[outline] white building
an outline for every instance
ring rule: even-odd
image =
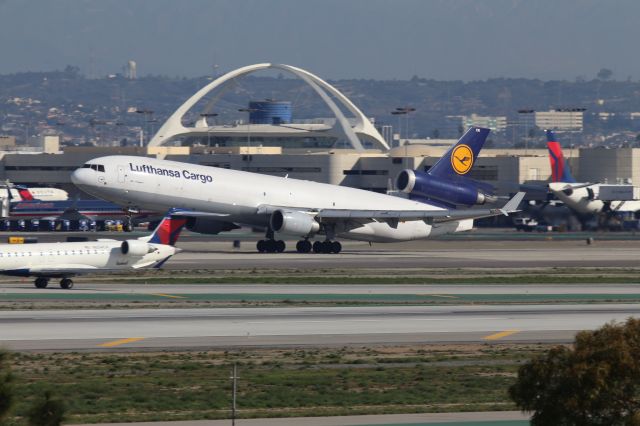
[[[507,124],[507,116],[481,116],[474,113],[469,116],[461,116],[462,125],[465,129],[473,126],[487,128],[494,132],[502,132],[506,130]]]
[[[545,129],[554,130],[562,132],[583,132],[583,111],[577,110],[566,110],[535,111],[534,114],[535,126],[541,129]]]

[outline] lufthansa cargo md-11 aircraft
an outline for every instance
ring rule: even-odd
[[[72,182],[85,192],[130,208],[160,210],[175,208],[190,210],[182,213],[196,223],[189,228],[197,232],[212,233],[234,229],[238,224],[267,227],[266,239],[258,242],[257,247],[260,252],[283,252],[286,244],[273,238],[276,233],[300,238],[296,246],[297,252],[339,253],[342,245],[335,238],[342,238],[374,242],[391,242],[421,239],[444,234],[468,230],[473,227],[473,219],[515,212],[525,193],[518,193],[501,209],[477,209],[457,210],[425,197],[415,200],[353,188],[308,181],[136,156],[108,156],[94,159],[88,163],[99,167],[82,167],[72,173]],[[472,128],[431,168],[445,171],[449,192],[463,186],[457,178],[463,178],[470,170],[488,134],[488,129]],[[311,243],[308,239],[323,235],[322,240]],[[484,197],[476,197],[483,202]]]

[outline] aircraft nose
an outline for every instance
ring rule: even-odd
[[[79,168],[72,172],[71,177],[70,177],[73,184],[77,186],[88,185],[90,181],[90,177],[87,175],[91,174],[92,170],[87,168]]]

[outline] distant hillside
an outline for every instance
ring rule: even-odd
[[[338,88],[369,116],[374,117],[377,122],[391,124],[397,127],[398,118],[389,114],[394,108],[409,105],[417,109],[410,121],[410,135],[425,137],[436,135],[442,137],[456,137],[459,133],[458,124],[446,116],[467,115],[473,113],[484,115],[504,115],[515,121],[518,109],[527,108],[542,110],[558,107],[587,107],[584,140],[590,142],[601,140],[605,136],[623,132],[640,133],[640,120],[631,120],[620,113],[640,112],[640,83],[629,81],[546,81],[523,79],[496,79],[469,82],[429,80],[416,77],[407,81],[342,80],[329,82]],[[126,80],[120,76],[98,79],[86,79],[72,66],[63,71],[57,72],[0,75],[0,124],[3,133],[21,134],[18,130],[28,122],[51,124],[52,117],[64,124],[63,132],[79,135],[92,129],[87,124],[91,119],[116,121],[124,125],[138,124],[141,116],[125,112],[130,108],[153,110],[157,126],[185,100],[208,82],[210,78],[179,79],[156,76],[148,76],[134,80]],[[330,113],[314,92],[299,80],[290,78],[248,76],[229,86],[215,110],[222,122],[246,118],[238,109],[246,106],[249,100],[269,98],[293,101],[295,118],[328,117]],[[503,143],[514,142],[515,135],[494,135],[495,140]],[[599,112],[615,113],[606,122],[596,118]],[[52,114],[50,108],[56,108],[59,112]],[[197,113],[207,104],[207,99]]]

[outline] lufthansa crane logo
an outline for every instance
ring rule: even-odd
[[[456,173],[461,175],[465,174],[469,172],[473,164],[474,159],[472,150],[468,145],[462,144],[454,149],[451,155],[451,163],[453,168]]]

